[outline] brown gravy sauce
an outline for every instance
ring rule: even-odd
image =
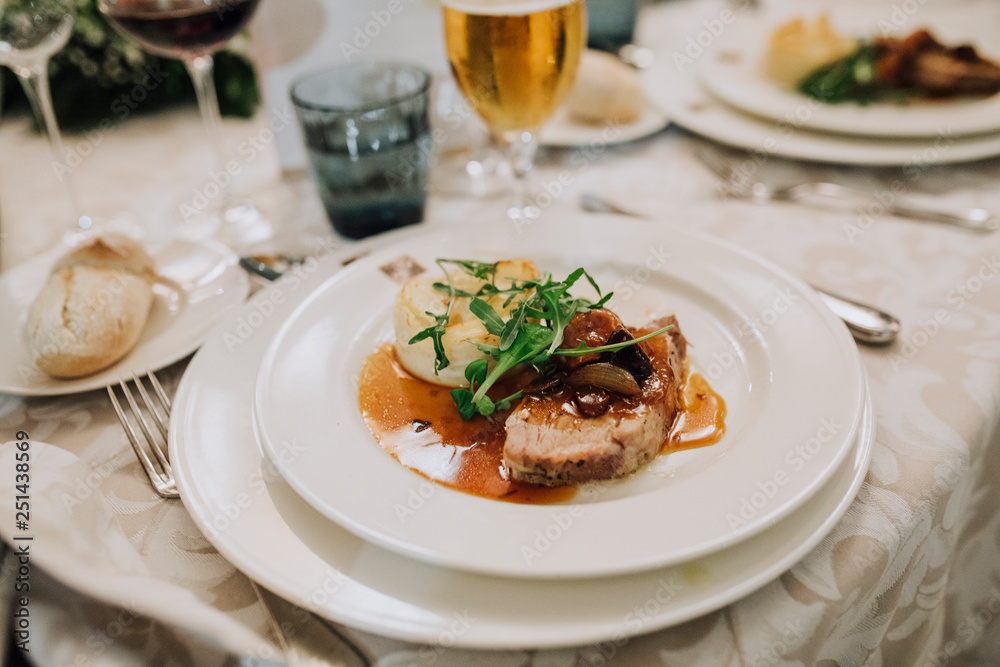
[[[428,383],[410,374],[399,361],[394,344],[386,343],[368,357],[359,377],[359,403],[363,418],[380,445],[403,465],[435,482],[474,495],[518,503],[547,504],[570,500],[576,493],[576,487],[541,487],[509,479],[503,462],[502,451],[505,439],[504,423],[510,411],[495,413],[493,424],[479,417],[466,423],[458,414],[448,388]],[[704,446],[718,442],[725,431],[725,402],[699,373],[685,375],[682,402],[683,408],[660,452],[667,452]],[[525,378],[505,378],[488,392],[496,400],[515,392]]]

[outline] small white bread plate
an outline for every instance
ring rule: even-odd
[[[565,107],[560,108],[554,115],[539,131],[539,143],[544,146],[560,148],[613,145],[625,143],[648,137],[665,128],[669,121],[659,109],[646,101],[641,114],[634,122],[627,124],[612,124],[604,123],[590,124],[572,120]]]
[[[783,521],[734,547],[688,563],[629,576],[575,581],[548,581],[493,578],[429,566],[374,546],[324,518],[299,498],[269,467],[254,439],[251,408],[256,371],[276,330],[308,293],[340,266],[331,258],[303,286],[284,281],[260,292],[241,310],[230,315],[204,345],[188,367],[175,398],[170,435],[170,456],[184,503],[199,528],[229,561],[270,590],[331,620],[397,639],[434,643],[447,636],[460,646],[482,648],[546,647],[598,642],[652,631],[708,613],[753,592],[793,566],[825,537],[847,510],[862,484],[874,445],[870,407],[850,457],[809,501]],[[233,345],[230,338],[249,317],[268,312],[252,335]],[[454,634],[455,610],[462,610],[478,620],[461,633]],[[408,238],[408,231],[389,235],[393,239]]]
[[[427,563],[483,574],[536,578],[606,576],[666,566],[726,548],[765,529],[803,505],[834,474],[854,446],[864,407],[864,377],[855,343],[843,325],[805,284],[756,256],[714,238],[685,231],[680,225],[650,225],[629,220],[580,216],[560,221],[549,219],[521,235],[511,226],[426,230],[372,251],[317,288],[283,324],[260,367],[255,398],[255,413],[263,447],[289,485],[323,515],[366,540]],[[727,433],[717,445],[662,456],[623,480],[587,485],[566,505],[522,505],[480,498],[434,484],[397,463],[372,437],[359,411],[357,378],[365,360],[382,342],[393,340],[391,305],[401,286],[381,269],[404,256],[433,272],[437,256],[488,261],[527,256],[558,279],[583,266],[607,289],[618,292],[609,305],[628,323],[640,324],[674,311],[691,346],[691,356],[728,403]],[[415,493],[421,502],[418,511],[405,512]],[[297,455],[286,456],[290,442]]]
[[[66,247],[55,249],[33,259],[0,276],[0,312],[5,313],[5,326],[0,329],[0,348],[5,352],[0,358],[0,392],[31,396],[71,394],[101,388],[128,377],[164,367],[192,353],[218,323],[244,302],[249,290],[249,282],[234,253],[219,243],[175,240],[151,253],[159,276],[153,287],[154,299],[146,325],[135,347],[123,358],[108,368],[80,378],[70,379],[53,378],[38,370],[32,363],[24,332],[29,306],[46,281],[56,260],[70,249]]]
[[[928,139],[1000,132],[1000,94],[978,99],[973,98],[927,101],[915,100],[907,104],[883,103],[860,105],[855,103],[825,104],[792,90],[784,89],[764,75],[762,64],[769,36],[774,30],[774,24],[762,21],[748,21],[726,36],[715,49],[697,64],[697,77],[702,86],[717,98],[741,111],[775,122],[800,123],[804,129],[878,138],[919,138]],[[934,26],[933,33],[948,45],[973,44],[985,58],[1000,60],[994,37],[995,27],[988,21],[965,20],[956,26],[953,21]],[[846,26],[840,32],[850,35],[879,35],[879,30],[873,25],[856,17],[846,17],[840,21]]]

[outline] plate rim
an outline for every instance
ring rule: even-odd
[[[281,444],[267,438],[267,427],[261,422],[262,394],[269,382],[274,356],[285,336],[309,306],[359,267],[360,263],[327,279],[302,300],[284,321],[272,340],[258,369],[253,400],[255,430],[262,447],[283,479],[311,506],[326,517],[360,537],[381,547],[434,565],[479,574],[510,577],[545,579],[552,578],[580,578],[633,573],[701,556],[750,538],[793,512],[827,482],[850,451],[850,443],[863,418],[864,384],[864,369],[854,341],[841,321],[834,316],[805,282],[757,254],[715,236],[671,225],[676,231],[694,240],[738,255],[764,271],[799,289],[811,306],[811,314],[823,321],[840,353],[850,356],[852,394],[858,394],[851,411],[854,422],[848,425],[846,438],[829,464],[813,478],[803,484],[794,497],[753,519],[748,527],[743,527],[681,551],[676,551],[666,558],[660,553],[633,558],[624,563],[569,567],[548,562],[543,568],[508,560],[503,565],[482,563],[472,558],[445,552],[429,543],[421,545],[387,533],[333,507],[302,479],[294,467],[298,459],[286,464],[280,452]],[[644,240],[649,233],[647,226],[626,218],[619,221],[618,225],[631,226]],[[417,236],[443,236],[447,233],[432,228]],[[392,243],[378,245],[377,250],[394,252]],[[483,499],[473,498],[469,502],[474,503]],[[543,506],[539,514],[549,506]]]
[[[539,145],[551,148],[582,148],[595,145],[620,145],[647,138],[662,131],[670,124],[670,120],[659,108],[650,101],[643,90],[643,108],[641,117],[633,123],[618,125],[604,122],[591,126],[569,120],[565,107],[558,108],[553,117],[543,125],[539,132]],[[580,134],[587,133],[587,139],[572,140],[562,127],[580,128]],[[609,139],[603,134],[610,128],[621,130],[621,135]]]

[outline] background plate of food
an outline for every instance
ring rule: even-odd
[[[0,392],[23,395],[61,395],[97,389],[170,364],[193,352],[220,320],[243,303],[249,291],[249,282],[231,250],[217,243],[176,240],[147,253],[139,243],[126,236],[112,233],[81,241],[76,248],[60,247],[33,259],[0,276],[0,310],[11,318],[0,334],[0,346],[5,352],[0,361]]]
[[[540,225],[521,235],[511,226],[470,230],[468,235],[429,231],[409,237],[406,244],[384,247],[351,264],[311,294],[282,326],[261,365],[255,394],[255,419],[263,448],[287,483],[320,513],[368,541],[436,565],[487,574],[540,578],[599,576],[662,567],[729,547],[769,527],[809,499],[842,464],[855,442],[863,410],[864,379],[855,344],[844,327],[803,283],[745,251],[674,226],[648,226],[617,218],[613,226],[590,217]],[[510,499],[502,479],[480,488],[463,487],[478,462],[498,477],[522,471],[530,482],[579,481],[567,469],[602,469],[599,455],[573,453],[542,466],[524,442],[546,442],[546,426],[521,413],[534,400],[527,375],[484,402],[481,391],[457,390],[416,378],[417,392],[401,392],[397,381],[414,373],[392,361],[411,343],[426,322],[411,322],[400,313],[438,318],[449,300],[427,286],[445,279],[434,264],[439,257],[490,262],[528,256],[545,276],[536,290],[543,293],[568,275],[578,276],[571,297],[601,302],[601,295],[574,270],[582,267],[613,298],[604,304],[638,335],[661,328],[663,317],[674,314],[688,346],[688,363],[725,402],[725,433],[715,444],[679,451],[669,447],[622,478],[545,488]],[[570,419],[551,425],[565,448],[601,440],[588,431],[573,439],[566,429],[590,427]],[[518,304],[504,291],[492,306],[499,321],[515,319]],[[453,358],[480,349],[446,333],[440,342]],[[501,458],[477,458],[506,426]],[[440,437],[444,423],[461,430],[465,443]],[[480,320],[456,305],[457,324],[475,326]],[[627,447],[628,433],[604,430],[602,435]],[[519,386],[528,394],[524,402],[500,400]],[[423,286],[401,285],[415,274],[432,276]],[[479,390],[489,383],[488,362],[482,362]],[[635,420],[628,423],[656,430],[660,422]],[[473,331],[484,350],[497,342]],[[373,416],[399,417],[396,424],[380,424]],[[617,403],[593,423],[617,414]],[[547,393],[539,405],[559,406]],[[463,291],[479,288],[452,278]],[[515,431],[519,450],[510,452]]]
[[[880,137],[951,137],[1000,131],[1000,59],[990,23],[960,12],[945,16],[930,10],[902,26],[845,12],[777,21],[751,21],[730,33],[697,66],[699,82],[715,97],[742,111],[768,119],[814,130]]]
[[[1000,133],[964,136],[937,136],[922,138],[887,138],[839,133],[813,131],[805,124],[809,117],[791,122],[773,120],[745,113],[713,96],[701,85],[692,68],[678,70],[669,53],[661,53],[655,63],[644,72],[648,97],[676,124],[691,132],[723,144],[755,152],[764,156],[775,156],[826,163],[869,166],[906,166],[925,164],[948,164],[985,158],[1000,155]]]

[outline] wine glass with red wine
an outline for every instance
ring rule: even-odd
[[[180,59],[185,63],[193,81],[201,113],[214,153],[213,175],[224,174],[225,154],[220,133],[221,121],[213,77],[213,54],[225,46],[251,19],[260,0],[98,0],[98,8],[114,28],[154,55]],[[229,179],[212,179],[221,192],[217,216],[210,216],[225,226],[222,232],[223,237],[237,245],[248,245],[271,236],[270,226],[249,202],[233,203],[228,191]]]

